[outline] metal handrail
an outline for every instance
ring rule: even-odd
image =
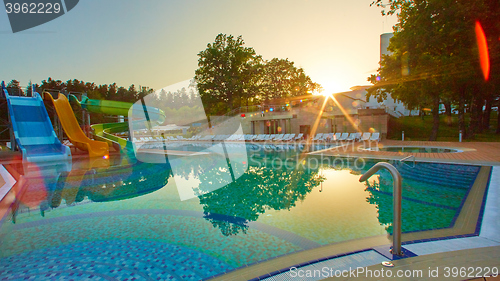
[[[406,161],[412,158],[413,158],[413,167],[409,166],[412,168],[414,168],[416,164],[416,160],[414,155],[410,155],[408,156],[403,158],[399,160],[399,162],[404,164],[406,165],[408,164],[404,163]]]
[[[383,168],[387,169],[391,174],[393,178],[393,204],[394,208],[393,213],[393,246],[392,253],[393,255],[402,256],[403,254],[401,248],[401,212],[402,208],[401,204],[402,200],[402,178],[398,170],[392,165],[384,162],[380,162],[376,164],[360,177],[359,181],[362,182],[367,180],[375,173],[379,170]]]

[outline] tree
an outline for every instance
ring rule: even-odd
[[[458,104],[459,122],[459,128],[465,128],[464,113],[465,104],[470,105],[472,110],[469,128],[469,135],[473,136],[481,127],[479,118],[482,114],[482,106],[486,96],[480,68],[474,26],[477,18],[490,18],[491,14],[484,1],[476,1],[473,6],[468,1],[450,0],[396,0],[390,1],[389,12],[383,11],[382,14],[393,14],[398,13],[398,23],[394,28],[394,36],[391,40],[389,48],[393,55],[383,57],[377,76],[373,75],[368,79],[376,85],[368,90],[369,94],[381,97],[388,91],[395,98],[409,104],[419,103],[423,104],[430,103],[433,111],[433,127],[429,140],[436,140],[439,127],[439,106],[442,101]],[[384,6],[381,0],[376,0],[371,5]]]
[[[18,80],[13,79],[8,83],[6,87],[10,90],[10,94],[13,95],[24,95],[24,93],[21,88],[20,83]]]
[[[60,80],[53,80],[50,76],[47,80],[43,80],[41,86],[42,91],[47,90],[51,90],[62,91],[65,87],[65,83]]]
[[[244,47],[244,42],[241,35],[235,38],[231,35],[219,34],[215,39],[215,43],[209,43],[206,49],[198,53],[199,58],[198,63],[199,68],[195,72],[195,77],[200,95],[208,114],[221,114],[225,113],[231,109],[242,106],[242,100],[246,99],[251,95],[250,91],[256,82],[254,73],[261,61],[261,57],[256,55],[255,49],[248,47]]]
[[[319,84],[312,82],[311,78],[307,76],[302,68],[295,67],[293,62],[286,59],[275,58],[265,63],[253,48],[244,47],[243,39],[240,35],[236,39],[231,35],[219,34],[216,38],[214,43],[208,44],[206,49],[198,54],[199,58],[195,78],[200,95],[208,115],[223,114],[235,108],[246,105],[259,104],[263,101],[307,95],[309,92],[318,91],[322,88]]]
[[[80,81],[76,79],[72,79],[74,80],[70,80],[66,81],[66,89],[68,92],[69,93],[82,93],[87,92],[88,89],[86,88],[85,83],[84,81]]]
[[[262,84],[263,100],[268,100],[293,97],[306,95],[311,92],[320,90],[321,86],[319,84],[312,82],[311,78],[307,76],[302,68],[298,68],[294,66],[294,62],[292,62],[287,59],[282,59],[274,58],[271,60],[266,62],[263,68],[263,79]]]

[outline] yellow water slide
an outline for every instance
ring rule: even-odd
[[[92,140],[87,137],[82,130],[76,118],[68,100],[64,95],[59,93],[57,99],[54,99],[50,93],[45,92],[43,95],[45,100],[50,100],[53,104],[63,128],[71,143],[78,148],[89,152],[89,157],[101,157],[109,154],[109,145],[105,142]]]

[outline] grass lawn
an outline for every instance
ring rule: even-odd
[[[402,134],[403,130],[405,135],[405,140],[412,141],[427,141],[432,130],[432,124],[433,120],[431,115],[428,115],[423,118],[416,116],[411,117],[391,118],[389,122],[389,128],[388,139],[401,140]],[[458,142],[459,138],[458,121],[458,115],[452,115],[452,121],[451,126],[445,123],[446,117],[445,115],[440,115],[440,123],[437,141],[454,141]],[[492,112],[490,123],[490,128],[488,131],[481,134],[477,134],[474,139],[463,139],[464,142],[469,141],[494,142],[500,142],[500,135],[495,133],[497,125],[497,112]],[[469,121],[469,117],[467,113],[465,119],[467,127]]]

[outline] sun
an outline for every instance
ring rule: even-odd
[[[321,92],[316,93],[316,95],[330,96],[336,93],[343,92],[343,91],[340,86],[336,83],[332,81],[330,81],[326,82],[320,83],[323,89]]]

